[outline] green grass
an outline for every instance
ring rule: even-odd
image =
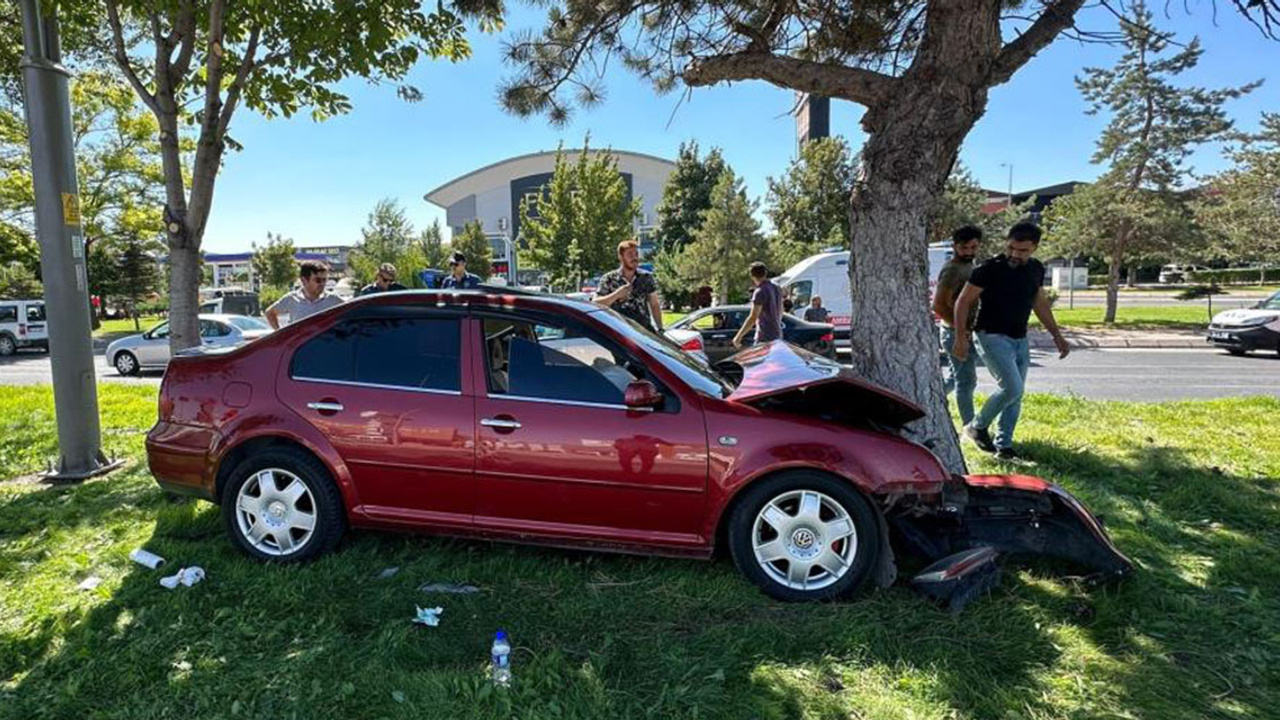
[[[1210,320],[1206,305],[1202,300],[1184,305],[1158,306],[1127,306],[1122,304],[1118,307],[1114,328],[1130,330],[1192,329],[1203,330]],[[1055,318],[1061,327],[1076,329],[1098,329],[1106,327],[1103,322],[1105,308],[1101,306],[1091,306],[1068,309],[1066,299],[1060,297],[1054,308]],[[1224,305],[1220,307],[1215,302],[1215,313],[1233,305]],[[1033,315],[1031,324],[1039,326],[1039,321]]]
[[[112,334],[129,334],[146,331],[164,321],[159,318],[150,317],[141,319],[139,323],[140,330],[136,329],[134,319],[116,319],[102,320],[99,328],[93,332],[94,336]]]
[[[79,486],[49,489],[30,483],[0,483],[0,718],[298,717],[303,718],[1138,718],[1273,717],[1280,697],[1280,448],[1275,439],[1280,400],[1260,399],[1142,405],[1035,396],[1024,407],[1020,438],[1033,463],[1016,469],[1057,479],[1105,517],[1117,542],[1140,566],[1137,574],[1114,588],[1086,589],[1040,565],[1011,567],[998,589],[954,618],[900,586],[834,605],[786,605],[766,599],[738,577],[730,564],[604,555],[384,533],[353,533],[338,553],[302,567],[268,567],[245,560],[225,541],[215,508],[205,503],[166,501],[141,463],[141,436],[154,417],[154,390],[110,385],[101,389],[106,445],[132,460],[129,469]],[[54,450],[50,390],[1,387],[0,478],[31,472]],[[172,567],[201,564],[209,580],[170,592],[156,584],[161,574],[130,563],[125,555],[142,545],[168,558]],[[483,681],[488,643],[499,626],[513,637],[515,683],[509,692],[494,691]],[[484,589],[474,596],[425,596],[415,588],[427,581],[468,582]],[[415,603],[446,608],[439,628],[411,626]],[[105,578],[94,592],[74,589],[89,574]],[[973,458],[975,470],[1001,469],[987,458]],[[390,580],[375,579],[389,565],[401,568]]]

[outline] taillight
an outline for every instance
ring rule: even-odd
[[[686,351],[699,351],[703,350],[703,344],[700,336],[696,335],[680,345],[680,349]]]
[[[820,337],[820,341],[825,342],[834,342],[834,333],[828,333]]]
[[[18,331],[19,335],[25,335],[27,332],[27,326],[24,324],[18,324]]]

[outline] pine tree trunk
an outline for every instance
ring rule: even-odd
[[[897,79],[894,94],[869,109],[861,122],[869,137],[862,151],[860,177],[852,195],[850,209],[853,366],[861,375],[918,403],[927,415],[907,428],[907,435],[930,448],[951,472],[964,473],[965,464],[943,390],[937,334],[930,307],[927,249],[929,220],[965,137],[986,108],[988,70],[1000,46],[998,7],[996,3],[960,1],[931,7],[925,37],[910,70]]]
[[[1107,292],[1106,299],[1106,308],[1104,318],[1104,324],[1110,325],[1115,323],[1118,301],[1118,294],[1120,278],[1120,272],[1123,255],[1118,249],[1109,259]]]

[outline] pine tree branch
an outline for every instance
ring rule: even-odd
[[[1053,0],[1045,8],[1037,20],[1020,36],[1003,47],[997,57],[991,72],[991,81],[994,86],[1006,82],[1037,53],[1052,42],[1060,33],[1073,25],[1075,16],[1084,3],[1084,0]]]
[[[760,79],[782,88],[853,101],[863,105],[874,104],[888,95],[894,85],[894,78],[875,71],[836,64],[809,61],[767,53],[745,51],[694,59],[681,73],[683,79],[690,87],[701,87],[727,81]]]

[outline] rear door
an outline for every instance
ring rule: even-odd
[[[45,304],[36,302],[38,303],[28,303],[25,308],[26,318],[26,331],[27,339],[31,341],[47,341],[48,337]]]
[[[278,398],[327,437],[351,472],[361,509],[374,518],[403,522],[462,526],[470,524],[474,501],[474,400],[464,382],[462,327],[465,316],[453,310],[414,306],[373,306],[342,319],[297,347],[283,368],[277,386]]]
[[[710,310],[690,325],[702,335],[704,351],[709,361],[714,363],[736,352],[732,345],[732,340],[742,321],[739,317],[740,313],[735,313],[718,310]]]

